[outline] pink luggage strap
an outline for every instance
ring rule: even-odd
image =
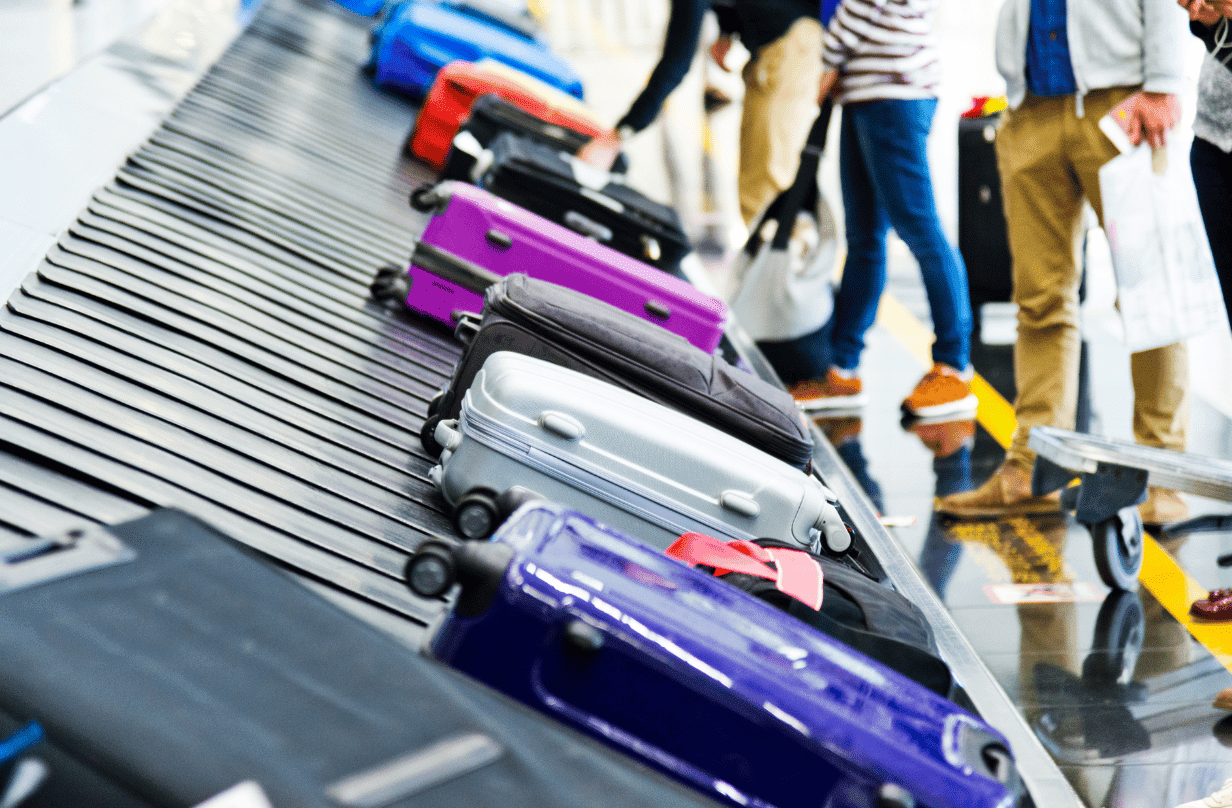
[[[741,540],[726,542],[701,533],[691,532],[684,534],[665,550],[665,554],[691,565],[714,566],[716,575],[738,572],[774,581],[777,589],[816,610],[821,608],[823,591],[823,572],[820,564],[805,551],[776,548],[765,548],[752,542]],[[772,561],[775,567],[768,566]]]

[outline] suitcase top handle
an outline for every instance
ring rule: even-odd
[[[739,572],[774,581],[777,589],[807,605],[815,611],[821,609],[823,593],[823,574],[821,565],[804,551],[777,548],[766,548],[752,542],[740,541],[725,542],[702,533],[690,532],[684,534],[666,550],[665,554],[693,566],[701,565],[714,567],[716,576],[731,572]]]

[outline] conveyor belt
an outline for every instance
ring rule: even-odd
[[[450,531],[441,500],[425,476],[430,465],[416,438],[430,395],[446,381],[459,352],[446,328],[369,302],[367,286],[377,265],[406,262],[411,238],[423,225],[405,202],[410,189],[422,179],[400,159],[401,146],[414,120],[413,106],[378,92],[358,70],[367,53],[367,23],[329,5],[269,0],[250,25],[162,125],[94,198],[0,313],[0,533],[32,534],[131,518],[154,506],[183,506],[303,575],[423,624],[440,606],[415,598],[399,581],[406,556],[427,536]]]
[[[0,536],[44,534],[95,522],[122,522],[158,505],[188,509],[304,577],[325,594],[408,640],[440,611],[440,604],[415,598],[400,581],[404,560],[427,536],[452,532],[417,438],[431,394],[446,382],[460,351],[445,327],[369,301],[367,285],[379,264],[404,264],[424,220],[406,204],[410,189],[430,177],[400,154],[416,112],[409,103],[375,90],[358,68],[367,57],[370,23],[325,0],[266,0],[248,28],[90,202],[0,311]],[[833,449],[816,431],[815,467],[840,498],[867,551],[865,562],[920,605],[937,631],[938,644],[984,717],[1007,734],[1038,805],[1078,805],[1072,790],[898,544],[887,533]],[[742,358],[764,375],[769,372],[760,354],[744,351]],[[747,348],[736,328],[731,340]]]

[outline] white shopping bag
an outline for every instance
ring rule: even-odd
[[[1126,347],[1131,353],[1154,348],[1195,337],[1226,322],[1222,293],[1198,203],[1188,160],[1181,156],[1190,140],[1174,130],[1168,134],[1171,154],[1161,161],[1146,143],[1128,149],[1128,140],[1121,142],[1123,153],[1103,166],[1099,172],[1105,231],[1110,245],[1117,286],[1117,304],[1124,326]],[[1101,127],[1112,136],[1118,127],[1101,123]]]
[[[795,233],[782,245],[782,239],[753,238],[737,256],[731,272],[732,287],[728,297],[729,308],[753,339],[760,341],[783,341],[806,335],[820,328],[831,318],[834,304],[833,273],[838,250],[836,225],[829,205],[819,196],[815,216],[816,232],[812,234]]]

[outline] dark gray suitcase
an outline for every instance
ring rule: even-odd
[[[439,420],[458,418],[463,395],[488,356],[501,349],[534,356],[604,380],[691,415],[807,472],[811,464],[812,442],[798,408],[787,392],[700,350],[678,336],[583,293],[517,273],[486,289],[483,316],[465,315],[455,334],[468,345],[447,388],[437,397],[421,434],[421,442],[431,455],[440,452],[432,434]]]
[[[39,722],[51,751],[84,764],[135,805],[192,806],[245,780],[256,780],[274,806],[400,806],[576,806],[581,805],[700,806],[712,803],[416,654],[412,649],[345,612],[204,523],[180,511],[165,510],[110,528],[92,528],[52,541],[21,540],[6,544],[0,570],[0,718]],[[52,770],[44,793],[69,793],[58,779],[72,773]],[[21,808],[42,805],[38,790]]]

